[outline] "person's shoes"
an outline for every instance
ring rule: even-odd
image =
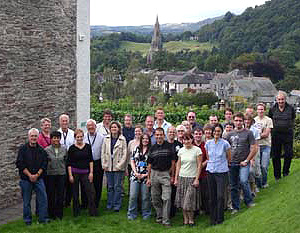
[[[288,173],[284,173],[283,176],[284,177],[288,176],[290,174]]]
[[[25,222],[25,225],[28,226],[32,225],[32,222]]]
[[[233,215],[239,212],[239,210],[237,209],[233,209],[231,212],[232,216]]]
[[[251,194],[254,199],[256,196],[255,192],[252,192]]]
[[[143,220],[145,220],[145,221],[150,219],[152,217],[150,216],[145,216],[144,215]]]
[[[255,188],[255,193],[259,193],[260,191],[258,187]]]
[[[120,212],[120,210],[118,209],[114,209],[114,212]]]
[[[162,224],[162,219],[161,218],[157,218],[156,221],[156,223],[161,224]]]
[[[133,217],[128,217],[128,220],[132,221],[137,219]]]
[[[189,223],[189,227],[193,227],[197,225],[194,223]]]
[[[262,187],[263,189],[264,187],[264,189],[269,187],[269,185],[268,184],[264,184]]]
[[[275,183],[278,183],[281,178],[282,177],[275,177]]]
[[[169,223],[164,223],[163,226],[167,228],[171,228],[171,224]]]
[[[247,205],[248,208],[252,208],[253,207],[257,205],[254,203],[250,203]]]

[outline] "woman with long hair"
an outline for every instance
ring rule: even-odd
[[[107,179],[107,185],[108,189],[107,194],[107,210],[113,210],[118,213],[121,207],[122,199],[122,181],[126,167],[127,157],[127,145],[125,137],[121,133],[122,131],[120,122],[112,121],[109,128],[110,132],[104,139],[103,143],[101,156],[102,166],[105,172]]]
[[[148,133],[144,133],[140,138],[140,142],[138,147],[133,151],[131,158],[131,164],[132,170],[130,178],[131,182],[130,187],[130,193],[128,211],[128,220],[132,220],[136,219],[137,215],[138,199],[139,193],[141,193],[142,215],[143,219],[146,220],[150,218],[151,212],[151,204],[149,187],[146,184],[148,173],[147,166],[147,162],[149,150],[151,146],[151,138]]]

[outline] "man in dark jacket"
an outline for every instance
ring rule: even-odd
[[[28,138],[29,142],[25,144],[20,147],[16,163],[16,165],[19,170],[20,178],[20,185],[22,193],[23,203],[23,218],[26,225],[30,225],[32,223],[31,204],[30,206],[33,189],[36,193],[36,196],[38,205],[39,221],[41,223],[48,223],[47,202],[47,197],[46,190],[44,182],[44,177],[47,166],[47,154],[42,147],[38,145],[37,140],[39,135],[39,131],[35,128],[31,128],[28,133]]]
[[[295,116],[295,111],[293,107],[286,102],[286,93],[282,91],[279,91],[275,101],[277,102],[269,111],[269,116],[273,121],[273,128],[271,132],[271,141],[272,139],[271,154],[273,163],[274,171],[274,175],[277,182],[281,177],[281,157],[282,145],[284,148],[284,155],[283,176],[289,175],[289,171],[293,154],[293,136],[294,132],[293,132]]]

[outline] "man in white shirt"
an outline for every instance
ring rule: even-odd
[[[88,119],[90,120],[87,120],[87,131],[84,136],[84,142],[91,145],[92,150],[93,162],[94,167],[93,170],[93,182],[96,194],[95,199],[96,208],[98,208],[101,197],[103,180],[103,176],[104,172],[102,168],[101,159],[101,151],[104,137],[100,132],[96,132],[96,121],[92,119]],[[84,196],[83,199],[85,198]]]
[[[165,114],[163,108],[157,108],[156,113],[155,111],[155,115],[156,119],[154,123],[154,127],[152,128],[156,129],[159,128],[163,128],[164,130],[165,139],[167,139],[167,136],[166,138],[168,128],[172,125],[163,118],[165,118]]]
[[[69,116],[65,114],[61,114],[59,118],[59,123],[60,127],[58,130],[62,135],[62,136],[60,141],[61,145],[65,146],[68,150],[70,146],[74,144],[74,131],[70,129],[69,128]]]
[[[110,134],[110,132],[109,127],[112,120],[113,116],[111,111],[107,109],[103,111],[103,120],[102,122],[97,124],[97,132],[101,133],[104,137],[105,136],[109,134]]]
[[[59,118],[59,123],[60,127],[58,130],[62,135],[60,142],[60,144],[66,148],[68,150],[70,146],[74,144],[75,139],[74,138],[74,131],[69,128],[69,116],[66,114],[61,114]],[[70,206],[72,197],[72,194],[71,185],[69,181],[68,172],[66,173],[67,175],[65,185],[65,207],[66,207]]]
[[[273,123],[272,119],[267,116],[265,116],[265,106],[262,102],[257,105],[257,116],[254,118],[255,122],[255,126],[260,132],[261,137],[258,141],[258,142],[260,149],[260,165],[262,176],[261,180],[257,180],[257,184],[259,188],[267,188],[268,186],[267,179],[269,163],[270,158],[271,146],[271,130],[273,127]]]

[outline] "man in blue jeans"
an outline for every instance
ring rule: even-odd
[[[39,131],[35,128],[31,128],[28,133],[28,138],[29,142],[21,146],[19,150],[16,165],[19,170],[19,174],[21,179],[20,184],[21,189],[22,193],[23,203],[23,218],[26,225],[31,225],[32,221],[31,207],[31,203],[32,191],[35,191],[38,205],[39,221],[41,223],[48,223],[47,202],[47,197],[46,190],[44,182],[44,176],[47,166],[47,154],[42,147],[38,146],[37,140],[39,135]]]
[[[240,186],[242,189],[245,203],[249,208],[254,206],[253,199],[251,194],[249,182],[248,183],[250,165],[250,161],[256,154],[258,149],[257,144],[251,131],[243,127],[244,123],[244,115],[239,112],[234,115],[233,121],[234,119],[235,130],[228,133],[226,139],[231,145],[231,164],[230,171],[231,191],[231,195],[233,211],[232,212],[233,214],[239,211],[240,207]]]

